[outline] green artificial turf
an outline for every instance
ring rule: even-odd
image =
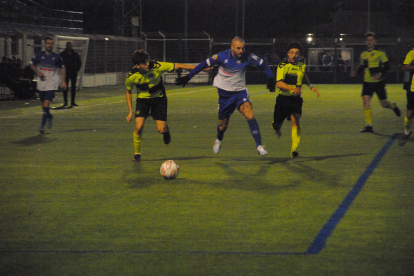
[[[78,93],[78,107],[51,111],[54,116],[54,127],[41,136],[38,131],[42,111],[35,100],[23,103],[0,103],[0,162],[0,275],[410,275],[414,271],[413,168],[413,138],[402,148],[392,135],[403,131],[403,116],[398,118],[391,110],[381,108],[376,97],[372,101],[374,133],[358,133],[364,124],[360,94],[361,85],[316,85],[322,94],[318,99],[308,88],[304,89],[304,104],[301,122],[302,132],[298,158],[290,159],[291,125],[287,120],[282,128],[282,137],[278,139],[271,127],[276,94],[266,92],[264,85],[249,86],[255,116],[260,126],[263,143],[269,154],[263,157],[258,155],[246,121],[237,111],[232,117],[219,154],[211,152],[217,128],[217,91],[211,86],[168,87],[169,105],[168,119],[173,141],[165,146],[152,118],[147,120],[144,131],[141,163],[131,163],[134,153],[132,143],[133,123],[126,123],[127,111],[124,86],[86,88]],[[364,178],[362,189],[326,240],[325,244],[317,254],[305,254],[315,238],[387,143],[391,144],[370,174]],[[165,180],[158,171],[163,160],[174,159],[180,166],[180,175],[174,180]],[[400,85],[388,85],[389,99],[400,106],[405,115],[405,94]],[[53,106],[60,106],[62,99],[59,93]]]

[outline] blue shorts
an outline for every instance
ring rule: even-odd
[[[224,120],[222,119],[228,118],[232,115],[235,109],[239,110],[240,106],[245,103],[250,101],[247,89],[239,91],[233,92],[229,92],[225,90],[221,89],[218,89],[219,98],[218,100],[219,108],[219,112],[218,116],[219,120]]]
[[[39,91],[39,95],[41,102],[44,102],[46,100],[52,102],[55,97],[55,91],[53,90],[49,91]]]

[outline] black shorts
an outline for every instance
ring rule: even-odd
[[[167,110],[168,104],[167,97],[164,96],[162,97],[153,98],[149,99],[145,99],[137,98],[136,103],[136,107],[135,118],[138,117],[142,117],[146,118],[151,115],[152,116],[154,120],[165,121],[167,121]]]
[[[379,82],[371,82],[373,83],[367,82],[363,82],[363,88],[361,97],[362,96],[368,96],[372,97],[375,92],[380,100],[384,100],[388,98],[387,97],[385,86],[385,81],[381,81]]]
[[[274,112],[274,122],[277,124],[281,124],[287,118],[291,118],[289,117],[293,114],[302,114],[302,112],[303,98],[299,96],[287,96],[281,95],[279,94],[276,99],[276,102]]]
[[[414,91],[410,91],[409,88],[407,91],[406,89],[407,103],[407,109],[412,110],[414,110]]]

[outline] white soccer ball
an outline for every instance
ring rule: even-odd
[[[166,179],[170,180],[174,179],[178,176],[179,172],[179,166],[175,161],[171,160],[168,160],[163,163],[162,164],[160,168],[160,174]]]

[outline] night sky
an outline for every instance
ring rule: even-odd
[[[245,14],[244,19],[245,37],[273,37],[280,35],[310,33],[313,25],[320,23],[330,23],[330,14],[339,10],[350,11],[357,10],[366,11],[368,6],[368,0],[299,0],[295,1],[289,0],[245,0]],[[227,37],[242,34],[242,6],[243,0],[187,0],[188,6],[188,33],[206,31],[213,37]],[[51,8],[76,11],[82,11],[84,15],[84,33],[95,34],[121,35],[115,26],[115,10],[121,11],[121,0],[31,0],[40,4],[45,5]],[[162,31],[164,33],[184,33],[185,0],[142,0],[143,14],[143,33]],[[371,11],[391,11],[398,15],[400,25],[413,24],[412,15],[414,11],[414,1],[410,0],[371,0]],[[124,0],[127,13],[129,8],[139,4],[139,0]],[[30,5],[30,0],[25,0],[20,1]]]

